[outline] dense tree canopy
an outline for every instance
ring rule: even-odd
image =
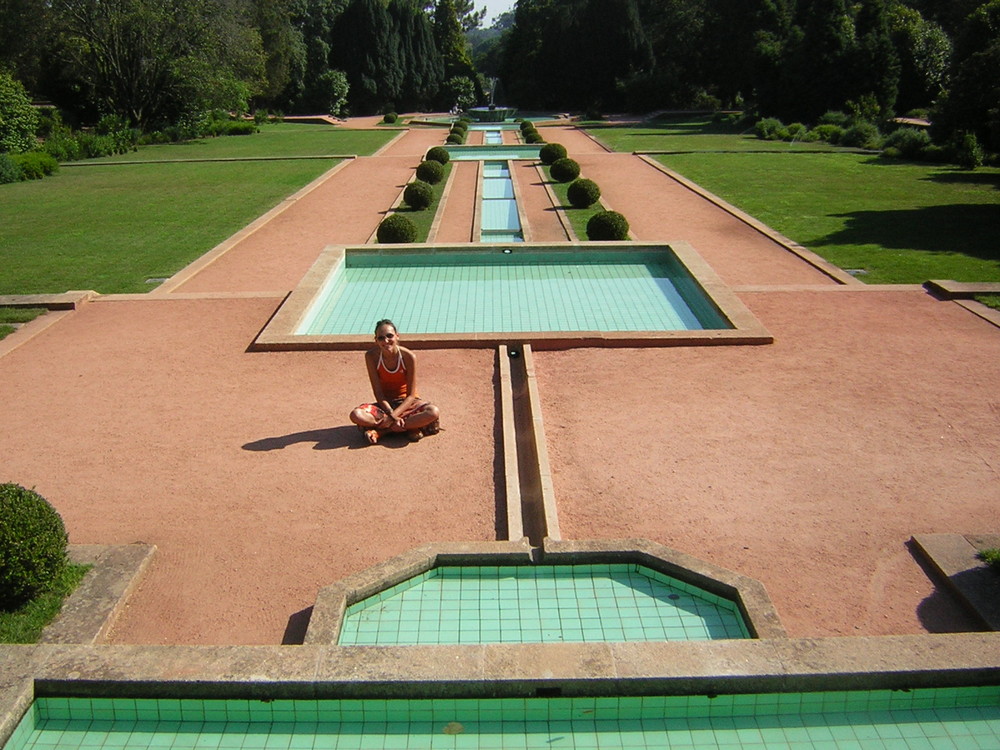
[[[482,103],[488,92],[482,76],[497,76],[503,101],[523,108],[650,111],[663,108],[738,107],[765,116],[812,123],[827,110],[863,112],[877,119],[919,108],[935,110],[940,131],[956,137],[968,132],[995,149],[1000,137],[1000,0],[521,0],[490,29],[478,30],[484,12],[471,0],[0,0],[0,68],[26,87],[32,99],[50,99],[70,117],[86,124],[110,113],[146,130],[196,117],[213,108],[243,113],[256,108],[293,112],[369,113],[451,106],[456,101]]]

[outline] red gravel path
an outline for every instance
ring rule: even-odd
[[[442,406],[446,432],[415,444],[396,442],[365,448],[345,415],[369,393],[360,353],[247,353],[247,346],[326,243],[364,242],[428,146],[443,141],[443,130],[411,130],[378,155],[354,161],[191,277],[177,291],[204,293],[205,300],[165,293],[141,298],[100,298],[56,323],[0,357],[0,378],[7,391],[0,442],[4,480],[34,486],[60,509],[74,543],[155,542],[159,553],[113,634],[114,643],[276,644],[297,627],[321,586],[426,541],[493,540],[496,508],[495,353],[488,351],[428,351],[420,353],[422,393]],[[996,532],[1000,444],[1000,331],[950,303],[934,301],[920,290],[841,289],[783,249],[632,156],[607,154],[589,138],[572,130],[547,129],[546,138],[564,142],[642,239],[688,239],[730,284],[758,287],[740,295],[776,337],[773,346],[541,352],[536,361],[563,535],[568,538],[644,536],[764,581],[792,635],[903,633],[968,626],[952,602],[937,592],[904,545],[913,532]],[[470,202],[468,179],[453,187],[449,201]],[[799,292],[767,286],[803,284]]]

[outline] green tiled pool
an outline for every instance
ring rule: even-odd
[[[347,608],[338,645],[386,645],[700,640],[750,637],[736,603],[641,565],[624,563],[595,565],[469,566],[442,566],[430,570]]]
[[[6,746],[6,750],[147,750],[153,748],[230,748],[236,750],[355,750],[378,749],[559,750],[860,750],[959,750],[1000,747],[1000,687],[972,688],[675,696],[496,699],[252,700],[37,698]]]
[[[298,334],[370,335],[371,321],[390,317],[404,333],[489,333],[601,331],[673,331],[733,328],[667,246],[660,250],[570,251],[542,251],[523,246],[512,246],[424,253],[347,248],[343,262],[336,264],[294,331]]]
[[[508,162],[503,161],[488,161],[483,163],[482,186],[480,242],[523,242],[522,228]]]
[[[477,145],[445,146],[452,161],[502,160],[534,160],[539,158],[540,145],[490,144],[492,145]]]

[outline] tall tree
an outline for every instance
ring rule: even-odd
[[[890,35],[889,18],[885,0],[861,0],[855,21],[856,49],[853,58],[853,93],[855,100],[867,96],[874,97],[879,109],[879,117],[884,120],[893,115],[898,93],[900,70],[899,58]]]
[[[946,84],[952,51],[951,41],[940,26],[936,23],[925,19],[918,10],[896,3],[890,10],[890,31],[900,63],[900,77],[897,107],[902,113],[917,108],[928,108],[942,93]]]
[[[403,79],[398,104],[400,110],[417,110],[429,107],[436,96],[443,80],[444,72],[442,60],[435,43],[430,19],[415,0],[390,0],[389,12],[397,28],[400,41],[400,62],[403,69]]]
[[[465,38],[455,5],[455,0],[437,0],[435,7],[433,18],[434,39],[438,50],[443,60],[445,79],[457,76],[463,76],[474,77],[474,71]]]
[[[353,111],[361,113],[375,113],[389,107],[393,107],[402,90],[404,74],[400,59],[400,37],[386,7],[380,0],[352,0],[334,24],[334,37],[336,41],[331,54],[331,63],[346,73],[350,84],[350,101]]]

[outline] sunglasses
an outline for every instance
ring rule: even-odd
[[[396,336],[396,334],[389,333],[387,334],[375,336],[377,341],[389,341],[393,340]]]

